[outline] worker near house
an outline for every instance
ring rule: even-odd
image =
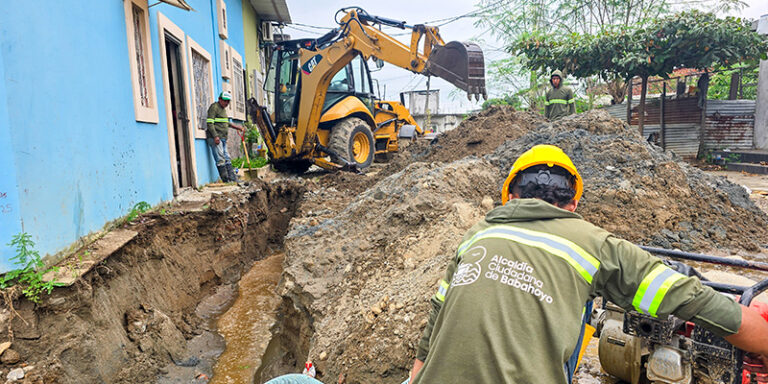
[[[550,80],[552,87],[546,94],[545,111],[545,117],[551,120],[555,120],[571,114],[575,114],[575,102],[573,89],[563,84],[563,76],[561,71],[557,70],[552,73]]]
[[[768,356],[768,323],[756,312],[705,286],[697,279],[678,273],[635,245],[585,221],[575,212],[583,191],[582,179],[572,161],[560,148],[550,145],[538,145],[519,156],[502,186],[502,205],[492,210],[466,234],[431,301],[433,308],[418,348],[410,383],[570,383],[576,367],[591,298],[600,296],[624,308],[663,318],[670,314],[703,326],[744,350]]]
[[[232,165],[230,156],[227,150],[226,143],[229,128],[236,129],[243,133],[244,127],[231,122],[227,114],[226,109],[230,103],[232,96],[228,91],[221,92],[217,101],[210,105],[208,109],[206,122],[207,126],[206,132],[207,142],[211,149],[216,165],[220,177],[223,182],[236,182],[237,178]]]

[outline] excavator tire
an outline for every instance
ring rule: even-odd
[[[373,161],[375,151],[374,138],[371,130],[368,124],[360,118],[350,117],[340,121],[332,128],[329,139],[329,148],[351,163],[356,163],[359,169],[363,169],[369,167]]]
[[[309,160],[305,160],[290,160],[276,161],[272,162],[273,167],[279,172],[285,173],[289,173],[302,174],[310,168],[312,164]]]

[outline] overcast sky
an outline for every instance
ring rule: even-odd
[[[410,24],[416,24],[454,17],[474,11],[476,2],[471,0],[354,0],[287,0],[292,22],[312,26],[332,28],[336,26],[333,18],[336,11],[343,7],[354,5],[360,6],[371,14],[406,21]],[[485,55],[486,63],[504,56],[500,42],[490,35],[488,31],[474,26],[474,18],[464,18],[440,27],[440,34],[446,42],[453,40],[464,41],[478,41]],[[381,70],[373,74],[373,78],[379,80],[382,88],[386,85],[386,99],[398,101],[400,92],[426,89],[426,77],[388,64]],[[432,77],[430,84],[430,89],[441,89],[440,113],[462,112],[479,107],[479,103],[470,103],[463,92],[441,79]],[[734,16],[756,19],[768,13],[768,0],[745,0],[747,7]],[[290,34],[291,38],[317,37],[328,30],[298,25],[285,27],[284,33]],[[489,89],[489,97],[497,95],[507,90]],[[402,41],[408,44],[410,39],[409,35],[397,36]],[[388,33],[397,34],[399,30],[387,29]]]

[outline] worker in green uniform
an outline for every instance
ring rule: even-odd
[[[768,323],[756,312],[705,286],[697,279],[680,274],[635,245],[585,221],[575,212],[583,190],[582,179],[568,156],[556,146],[536,145],[516,160],[502,188],[502,205],[492,210],[466,234],[431,301],[433,308],[418,348],[410,383],[570,383],[575,370],[584,328],[586,304],[598,295],[628,310],[636,310],[651,316],[663,318],[671,314],[705,327],[740,348],[768,357]]]
[[[563,84],[563,76],[561,71],[557,70],[552,73],[550,80],[552,87],[546,94],[545,113],[545,117],[551,120],[555,120],[568,115],[575,113],[575,101],[573,89]]]
[[[230,102],[232,97],[228,91],[221,92],[217,101],[211,104],[207,112],[207,127],[206,132],[207,142],[211,149],[216,165],[220,177],[223,182],[236,182],[237,180],[226,145],[228,132],[228,128],[233,128],[243,132],[244,128],[241,126],[230,122],[226,109]]]

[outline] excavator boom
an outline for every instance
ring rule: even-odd
[[[353,7],[340,10],[336,18],[339,27],[316,39],[291,40],[277,44],[267,81],[269,90],[275,94],[275,117],[261,113],[261,120],[257,122],[266,138],[275,165],[280,163],[305,170],[310,162],[325,168],[336,168],[353,163],[363,168],[369,166],[375,144],[381,144],[384,140],[372,133],[380,128],[372,109],[353,97],[336,110],[342,118],[335,118],[332,125],[327,121],[320,123],[332,79],[340,73],[339,80],[334,82],[332,92],[339,93],[339,89],[352,89],[341,70],[359,56],[365,61],[371,58],[378,62],[383,61],[419,74],[443,78],[477,99],[486,97],[483,53],[479,46],[472,43],[444,42],[437,27],[420,24],[410,26],[405,22],[371,15],[361,8]],[[410,44],[405,44],[382,30],[381,25],[411,30]],[[355,94],[359,96],[359,83],[354,83]],[[386,151],[397,146],[386,144]]]

